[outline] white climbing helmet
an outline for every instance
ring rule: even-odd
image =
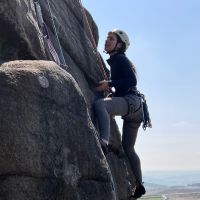
[[[117,34],[120,38],[122,41],[123,42],[124,42],[126,46],[126,50],[127,50],[130,44],[129,38],[127,34],[125,34],[127,33],[122,30],[118,29],[114,29],[110,32]]]

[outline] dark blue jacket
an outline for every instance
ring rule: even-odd
[[[113,55],[107,60],[107,61],[111,68],[111,79],[109,83],[110,88],[111,87],[114,87],[116,91],[115,92],[115,96],[119,97],[122,96],[126,95],[133,92],[128,91],[131,87],[135,87],[136,90],[137,81],[136,76],[136,75],[132,67],[132,65],[131,63],[124,53],[118,53]]]

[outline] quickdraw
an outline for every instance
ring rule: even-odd
[[[142,126],[145,131],[147,127],[150,128],[152,128],[152,125],[150,116],[147,103],[146,104],[146,100],[143,94],[141,94],[142,101],[143,111],[143,125]]]
[[[142,127],[145,131],[147,127],[150,128],[152,128],[152,125],[150,116],[147,103],[145,98],[144,94],[140,93],[137,89],[137,91],[133,90],[137,96],[139,96],[142,100],[143,117],[143,123]]]

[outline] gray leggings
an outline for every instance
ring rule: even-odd
[[[142,183],[142,177],[140,160],[134,149],[135,144],[139,127],[142,120],[142,108],[138,110],[140,106],[141,102],[139,98],[140,97],[134,96],[133,99],[134,104],[136,112],[135,117],[133,117],[133,120],[129,121],[124,120],[123,126],[122,143],[123,148],[130,162],[132,170],[135,176],[136,180],[140,183]],[[109,140],[110,130],[110,117],[115,116],[123,116],[127,114],[128,112],[128,102],[122,97],[111,97],[113,98],[108,98],[97,100],[94,105],[96,115],[99,127],[100,134],[100,138],[108,141]]]

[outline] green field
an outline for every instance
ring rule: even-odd
[[[140,199],[149,200],[163,200],[163,198],[159,195],[154,195],[152,196],[150,195],[146,196],[145,196]]]

